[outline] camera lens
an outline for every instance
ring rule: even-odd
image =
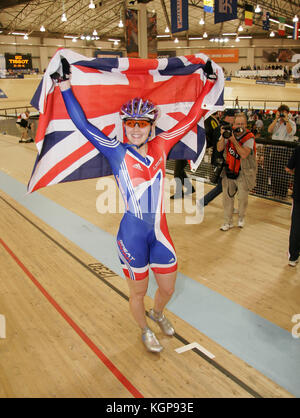
[[[225,130],[223,133],[223,137],[227,139],[231,137],[232,133],[232,131],[230,130]]]

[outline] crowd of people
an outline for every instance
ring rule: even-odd
[[[292,72],[292,67],[287,65],[277,64],[267,64],[265,65],[253,65],[253,68],[249,65],[245,65],[240,67],[240,69],[235,71],[231,70],[227,70],[223,68],[224,73],[226,77],[238,77],[249,78],[254,79],[258,81],[271,81],[276,82],[280,81],[285,82],[290,82],[292,83],[300,81],[294,78]],[[263,77],[259,71],[269,71],[271,75],[267,75],[267,73],[263,74]],[[243,71],[250,71],[254,74],[242,74]],[[277,71],[277,73],[273,72]]]

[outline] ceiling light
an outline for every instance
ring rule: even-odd
[[[108,38],[108,41],[115,42],[120,42],[120,39],[118,39]]]
[[[178,43],[179,41],[177,37],[174,39],[174,43]]]
[[[295,23],[299,21],[297,20],[299,20],[297,15],[295,15],[293,19],[294,24]]]
[[[169,33],[170,32],[169,27],[166,27],[165,29],[165,33]]]
[[[200,21],[199,19],[199,24],[202,25],[206,24],[205,23],[204,19],[201,17]]]
[[[85,38],[84,34],[83,36],[82,34],[80,38],[82,39],[80,40],[82,40],[86,39]]]
[[[66,14],[64,13],[63,12],[61,19],[62,22],[66,22],[67,20]]]
[[[13,32],[8,34],[17,35],[24,36],[27,34],[25,33],[17,32]]]
[[[72,42],[77,42],[77,38],[75,37],[73,37]]]
[[[189,37],[189,40],[201,40],[204,38],[200,37]]]
[[[241,32],[243,31],[243,28],[241,24],[238,28],[238,31]]]
[[[24,36],[25,41],[26,40],[28,39],[28,35],[26,33]]]
[[[261,11],[261,9],[259,5],[257,4],[256,8],[255,9],[255,13],[260,13]]]
[[[203,37],[203,38],[207,38],[208,37],[207,32],[204,32]]]
[[[45,32],[45,27],[42,25],[40,28],[41,33],[42,32]]]
[[[94,9],[95,8],[95,4],[94,4],[93,0],[91,0],[89,6],[90,9]]]
[[[121,19],[118,25],[119,28],[123,28],[124,26],[123,22],[122,21]]]
[[[272,31],[269,36],[272,37],[276,36],[275,35],[274,31]]]
[[[172,36],[170,35],[158,35],[155,37],[160,38],[164,38]]]
[[[114,43],[115,46],[118,46],[118,40],[115,40]]]
[[[240,42],[240,40],[238,36],[235,40],[235,42]]]
[[[94,30],[93,33],[94,36],[97,36],[98,34],[96,30]]]
[[[86,37],[86,40],[90,40],[91,38],[88,34]]]

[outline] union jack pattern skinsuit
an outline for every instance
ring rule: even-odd
[[[62,91],[63,98],[70,117],[77,128],[109,161],[114,175],[125,203],[125,213],[121,221],[117,237],[118,253],[125,276],[133,280],[142,280],[148,276],[149,265],[154,273],[166,274],[177,271],[177,259],[174,247],[168,230],[164,208],[163,196],[166,159],[171,149],[208,111],[201,108],[203,99],[213,86],[213,81],[207,80],[200,95],[187,115],[170,130],[158,135],[148,143],[148,150],[145,158],[130,145],[108,137],[95,126],[88,121],[82,109],[73,94],[72,89]]]

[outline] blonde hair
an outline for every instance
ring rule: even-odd
[[[247,124],[247,117],[245,113],[241,112],[237,113],[234,115],[234,120],[236,120],[236,118],[241,117],[243,117],[245,120]]]

